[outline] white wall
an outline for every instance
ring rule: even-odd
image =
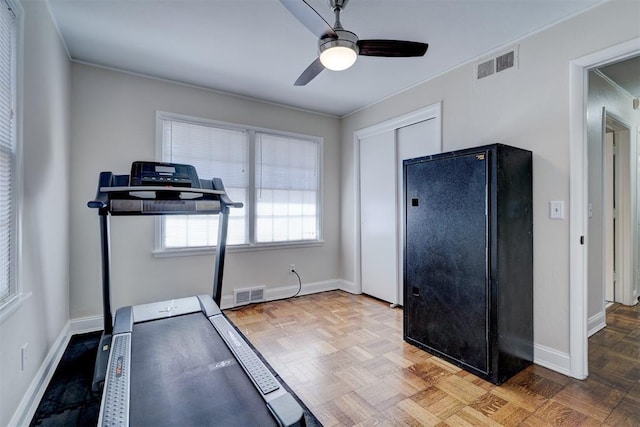
[[[534,228],[534,336],[539,358],[541,349],[569,364],[569,220],[549,220],[547,203],[551,200],[564,200],[567,209],[569,201],[569,64],[571,60],[639,36],[640,2],[613,1],[519,41],[519,69],[504,72],[474,83],[472,64],[465,64],[425,83],[351,115],[342,120],[342,186],[341,269],[344,280],[354,280],[354,232],[356,221],[354,208],[356,175],[353,142],[354,131],[439,101],[443,101],[443,151],[497,142],[533,150]]]
[[[70,64],[44,2],[24,1],[24,20],[23,71],[21,75],[24,96],[22,107],[23,118],[24,192],[22,235],[22,264],[20,272],[20,283],[25,294],[30,294],[18,310],[0,325],[0,425],[7,425],[30,385],[56,339],[67,325],[69,319],[68,268],[69,253],[68,236],[68,154]],[[25,371],[20,370],[20,347],[28,342],[28,360]]]
[[[264,285],[271,289],[284,286],[298,286],[295,277],[287,272],[289,264],[294,263],[305,284],[338,279],[339,191],[339,119],[314,114],[168,82],[75,63],[72,67],[71,112],[73,118],[71,130],[71,294],[70,301],[71,318],[78,318],[101,315],[101,272],[98,216],[96,211],[87,208],[86,203],[95,196],[98,173],[104,170],[127,174],[133,160],[155,159],[155,111],[160,110],[211,119],[324,137],[324,244],[315,247],[245,252],[227,252],[222,296],[233,294],[233,289]],[[154,236],[154,220],[149,217],[112,218],[112,265],[113,307],[211,292],[213,272],[213,255],[163,258],[153,258]]]
[[[589,159],[589,202],[593,207],[593,216],[589,218],[588,229],[589,242],[588,265],[588,309],[587,316],[589,320],[602,313],[603,321],[604,302],[602,297],[603,259],[602,261],[604,240],[603,233],[602,190],[603,180],[602,161],[603,151],[601,135],[602,131],[602,108],[606,107],[608,113],[612,114],[632,127],[630,138],[631,146],[635,147],[637,131],[640,121],[640,111],[632,109],[632,97],[594,72],[589,72],[589,87],[587,105],[587,136]],[[636,148],[631,149],[632,155],[637,153]],[[638,163],[634,160],[633,165]]]

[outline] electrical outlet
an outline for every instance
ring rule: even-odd
[[[289,267],[289,271],[290,273],[294,273],[295,271],[295,264],[290,264]]]
[[[28,343],[24,343],[21,347],[20,349],[21,353],[21,371],[24,371],[26,367],[28,359]]]

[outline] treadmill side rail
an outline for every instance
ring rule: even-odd
[[[305,425],[304,413],[302,408],[289,392],[285,390],[250,346],[222,314],[210,316],[209,320],[232,352],[244,370],[261,394],[271,412],[282,426],[292,427]]]
[[[281,387],[279,383],[262,362],[251,348],[237,332],[224,316],[221,314],[208,318],[218,332],[252,381],[261,392],[266,401],[270,400],[266,396],[270,393],[280,389]]]
[[[103,393],[98,423],[98,426],[110,427],[119,426],[129,426],[130,378],[131,356],[131,333],[125,333],[113,336],[111,349]]]

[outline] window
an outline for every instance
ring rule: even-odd
[[[194,165],[201,179],[221,178],[231,199],[244,203],[243,209],[232,209],[230,214],[227,245],[249,247],[290,244],[302,244],[320,241],[320,202],[321,138],[296,135],[245,126],[216,122],[168,113],[158,112],[157,117],[159,140],[162,161]],[[167,216],[160,219],[159,251],[171,251],[216,246],[218,216],[195,216]]]
[[[16,61],[17,27],[16,16],[10,5],[3,0],[0,0],[0,308],[4,307],[17,296],[16,263],[17,227],[17,153],[16,81],[17,71]]]

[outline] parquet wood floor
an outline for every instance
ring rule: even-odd
[[[559,426],[640,426],[640,307],[614,306],[607,314],[608,327],[589,339],[589,378],[581,382],[536,365],[531,366],[500,386],[495,386],[404,342],[402,338],[402,310],[370,297],[338,291],[332,291],[225,311],[226,315],[237,325],[325,426],[425,425],[456,426],[484,425]]]

